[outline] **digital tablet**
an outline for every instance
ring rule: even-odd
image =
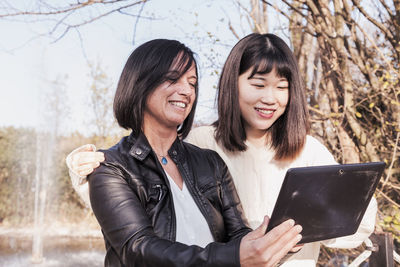
[[[294,168],[288,170],[285,177],[273,211],[270,220],[267,231],[280,224],[290,218],[295,220],[296,224],[300,224],[303,228],[302,233],[302,240],[298,243],[306,243],[334,238],[353,234],[357,231],[364,214],[378,184],[385,166],[384,162],[373,162],[370,163],[334,165]]]

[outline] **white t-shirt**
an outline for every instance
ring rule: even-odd
[[[194,200],[187,188],[185,183],[183,183],[182,191],[175,183],[168,173],[166,173],[169,181],[174,205],[176,220],[176,241],[183,243],[187,245],[197,245],[204,248],[206,246],[210,243],[214,241],[209,227],[207,222],[194,201]]]
[[[246,141],[247,150],[243,152],[232,152],[228,151],[215,142],[214,133],[215,128],[211,126],[202,126],[192,130],[185,141],[201,147],[216,151],[226,163],[231,174],[234,182],[246,216],[253,230],[260,225],[265,215],[270,216],[273,209],[287,170],[293,167],[301,167],[321,165],[337,164],[332,155],[319,141],[311,136],[307,136],[305,146],[299,157],[292,162],[288,163],[277,162],[273,158],[275,152],[267,147],[256,147]],[[374,230],[375,220],[377,209],[376,199],[372,199],[364,217],[356,234],[351,236],[333,239],[322,242],[317,242],[305,244],[301,251],[292,256],[281,266],[290,267],[315,267],[319,255],[320,243],[331,247],[344,248],[351,248],[359,246]]]

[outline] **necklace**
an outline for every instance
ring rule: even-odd
[[[166,157],[166,156],[156,154],[161,158],[161,162],[163,165],[167,165],[168,161]]]

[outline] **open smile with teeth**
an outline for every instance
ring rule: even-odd
[[[175,101],[170,101],[168,102],[175,106],[182,108],[186,108],[187,104],[183,102]]]
[[[268,115],[273,113],[275,111],[273,110],[267,110],[263,109],[255,108],[255,110],[261,113]]]

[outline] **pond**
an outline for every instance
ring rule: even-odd
[[[40,263],[32,263],[32,236],[16,233],[0,233],[0,266],[15,267],[25,267],[29,266],[36,267],[46,267],[61,266],[65,267],[88,266],[103,266],[104,257],[105,255],[104,242],[102,236],[64,236],[60,235],[52,236],[44,236],[43,241],[43,261]]]

